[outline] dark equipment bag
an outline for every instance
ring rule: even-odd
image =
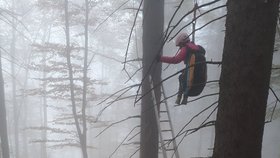
[[[193,75],[193,81],[192,85],[189,90],[188,92],[188,96],[196,96],[200,95],[200,94],[203,90],[206,84],[207,78],[207,67],[205,55],[206,51],[205,50],[202,46],[198,45],[199,49],[197,52],[197,50],[193,50],[189,48],[187,48],[188,52],[192,52],[190,53],[190,57],[192,54],[195,55],[195,60],[194,71],[192,75]]]

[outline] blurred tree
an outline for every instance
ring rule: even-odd
[[[9,149],[8,132],[7,124],[6,109],[5,102],[5,98],[4,81],[2,71],[1,53],[1,50],[0,53],[0,127],[1,147],[2,157],[5,158],[10,158]]]
[[[14,125],[13,123],[14,131],[14,150],[15,158],[19,158],[19,116],[18,112],[19,112],[18,106],[16,93],[17,91],[16,77],[15,68],[15,63],[16,45],[17,41],[16,32],[17,25],[15,21],[15,18],[12,18],[12,24],[11,22],[12,32],[12,36],[10,48],[11,60],[11,73],[13,77],[12,78],[12,97],[13,113]],[[15,1],[13,0],[12,3],[13,6],[11,7],[15,8]],[[15,10],[16,9],[13,9],[13,13]]]
[[[216,125],[216,136],[215,140],[213,158],[261,158],[262,141],[265,117],[266,108],[271,70],[275,31],[278,12],[279,0],[228,0],[227,5],[226,35],[225,38],[221,76],[220,81],[220,95]]]
[[[85,113],[87,101],[86,102],[87,84],[88,80],[87,76],[87,72],[88,64],[87,66],[88,45],[88,22],[89,4],[87,0],[85,1],[86,9],[85,14],[86,12],[85,35],[85,50],[83,74],[83,85],[82,110],[81,121],[79,121],[79,119],[76,105],[75,94],[75,88],[72,65],[71,58],[70,40],[69,17],[68,4],[68,0],[65,0],[65,25],[66,45],[66,54],[68,70],[69,75],[70,87],[70,92],[72,111],[75,122],[75,124],[77,131],[79,139],[79,144],[80,142],[83,158],[88,158],[87,147],[87,143],[86,139],[87,139],[86,115]],[[82,127],[79,125],[82,124]]]

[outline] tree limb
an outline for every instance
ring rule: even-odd
[[[114,125],[121,123],[130,119],[136,118],[140,118],[140,115],[136,115],[134,116],[130,116],[122,120],[115,122],[111,124],[107,127],[104,129],[98,134],[97,135],[96,137],[100,136],[100,135],[106,131],[108,129]]]

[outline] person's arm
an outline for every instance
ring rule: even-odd
[[[185,60],[186,54],[186,49],[184,46],[177,55],[172,57],[165,56],[161,56],[160,58],[160,62],[174,64],[180,63],[180,62]]]

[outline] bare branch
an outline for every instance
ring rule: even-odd
[[[97,53],[90,49],[88,50],[93,53],[95,54],[93,55],[98,55],[105,58],[110,59],[117,62],[122,63],[122,61],[112,57],[113,56],[109,56],[102,54],[104,53]],[[92,58],[89,63],[89,65],[92,61]]]
[[[136,95],[129,95],[131,96],[127,96],[120,98],[118,98],[112,101],[108,102],[108,104],[112,104],[118,101],[119,101],[132,98],[136,97]]]
[[[218,107],[217,105],[207,117],[197,128],[189,129],[185,130],[184,132],[179,135],[178,135],[169,142],[170,143],[176,139],[176,138],[185,133],[185,135],[181,138],[180,142],[179,142],[176,150],[178,150],[179,145],[180,145],[185,138],[186,137],[189,135],[190,135],[205,127],[208,127],[213,125],[208,123],[215,123],[215,121],[210,121],[206,123],[205,123],[217,109]],[[174,152],[172,156],[172,158],[175,153],[176,152]]]
[[[14,26],[10,20],[2,14],[3,12],[10,16],[10,17],[23,26],[23,27],[30,35],[30,32],[27,27],[22,21],[17,18],[17,16],[20,16],[16,13],[5,9],[0,8],[0,14],[1,12],[0,17],[1,15],[4,19],[5,17],[5,21],[3,18],[2,21],[3,21],[9,25],[13,27],[13,29],[14,29],[22,36],[27,40],[31,42],[32,40],[26,36],[23,34],[25,33],[23,33],[16,28],[16,26]]]
[[[274,113],[277,105],[278,101],[276,101],[273,107],[272,113],[270,119],[271,120],[264,122],[267,123],[272,122]]]
[[[127,140],[130,141],[142,132],[139,132],[137,133]]]
[[[126,60],[126,64],[127,63],[129,62],[142,61],[142,58],[135,58],[137,59]],[[125,62],[121,62],[124,64]]]
[[[189,122],[186,123],[183,127],[182,129],[181,127],[181,129],[175,137],[177,137],[181,135],[182,135],[182,131],[196,118],[201,114],[212,107],[213,106],[219,102],[217,101],[216,101],[209,106],[205,108],[190,119]]]
[[[134,10],[139,11],[137,10],[142,11],[144,10],[142,9],[136,8],[129,7],[125,8],[124,9],[130,10]]]
[[[280,102],[279,98],[276,94],[274,90],[270,87],[269,88],[273,94],[276,99],[275,105],[274,105],[271,116],[270,120],[265,123],[272,122],[273,117],[275,112],[276,107],[278,102]]]
[[[208,120],[217,109],[218,108],[218,104],[207,117],[201,124],[201,126]]]
[[[122,7],[131,0],[127,0],[117,8],[109,15],[98,25],[97,26],[93,31],[93,33],[97,31],[100,27],[102,25],[114,14]]]
[[[212,20],[200,27],[191,32],[188,36],[192,35],[194,33],[199,30],[200,30],[210,24],[214,22],[215,21],[219,20],[227,16],[226,15],[226,14],[222,16],[214,19]],[[175,38],[178,33],[186,27],[185,25],[184,27],[183,27],[173,36],[168,40],[170,41]]]
[[[211,93],[213,94],[208,94],[197,98],[189,101],[187,102],[189,103],[193,102],[206,97],[219,95],[221,93]]]
[[[133,128],[126,136],[122,141],[113,152],[109,157],[110,158],[113,156],[120,147],[122,144],[123,146],[123,144],[125,141],[129,136],[135,129],[140,127],[141,126],[137,126]]]
[[[128,89],[130,90],[131,89],[134,87],[139,86],[139,84],[135,84],[135,85],[128,86],[120,90],[119,90],[116,92],[112,94],[108,97],[96,105],[99,105],[105,102],[112,97],[118,93]]]
[[[178,10],[178,7],[177,9],[174,13],[172,17],[169,22],[168,26],[167,27],[166,34],[164,38],[165,38],[165,41],[167,41],[167,40],[176,27],[182,22],[185,17],[189,15],[197,9],[199,9],[203,7],[208,6],[217,2],[221,0],[214,0],[214,1],[201,5],[197,7],[195,7],[187,13],[182,17],[181,18],[175,25],[171,26],[171,22],[172,22]],[[180,8],[182,4],[182,2],[185,0],[182,0],[180,4],[179,5]],[[169,32],[168,34],[168,30],[169,28],[172,28]]]
[[[185,134],[178,144],[176,150],[178,150],[178,148],[181,144],[185,137],[191,134],[194,133],[194,132],[206,127],[214,126],[215,121],[210,121],[206,123],[201,125],[200,126],[195,128],[189,129],[184,132]],[[176,138],[176,137],[172,139],[169,143],[171,143],[172,140],[173,142]],[[173,158],[175,154],[175,152],[173,152],[172,157]],[[188,133],[188,132],[192,132],[189,134]]]
[[[171,24],[177,13],[182,5],[184,1],[185,0],[181,0],[180,4],[178,6],[172,16],[170,20],[169,21],[169,22],[167,26],[167,30],[165,32],[164,39],[168,39],[168,36],[167,36],[169,28],[170,28]]]
[[[202,124],[198,127],[187,130],[186,129],[186,133],[190,132],[188,135],[192,134],[201,129],[207,127],[214,126],[216,121],[210,121],[208,122],[207,122],[203,124]]]
[[[279,103],[280,101],[280,100],[278,96],[276,94],[274,90],[270,87],[269,88],[273,94],[275,98],[276,98]]]
[[[130,116],[122,120],[115,122],[111,124],[107,127],[104,129],[98,134],[97,135],[96,137],[100,136],[100,135],[106,131],[108,129],[114,125],[121,123],[130,119],[136,118],[140,118],[140,115],[136,115],[134,116]]]
[[[132,75],[130,75],[129,79],[124,83],[127,83],[130,79],[131,81],[132,77],[134,77],[139,71],[143,69],[143,67],[141,67],[135,71]]]
[[[126,72],[126,64],[127,60],[128,50],[130,45],[130,41],[132,36],[132,33],[136,24],[136,21],[141,7],[143,2],[143,0],[141,0],[140,4],[139,5],[138,9],[136,13],[132,27],[130,32],[127,46],[125,56],[124,67],[123,68]],[[128,75],[129,77],[129,74]]]
[[[140,152],[140,147],[138,147],[138,149],[128,158],[132,158],[139,150]]]
[[[101,115],[105,110],[106,109],[114,103],[116,101],[111,102],[110,104],[106,106],[98,113],[96,121],[98,120]],[[132,88],[134,87],[130,87],[127,89],[118,96],[115,100],[117,100],[123,95],[127,92]]]

